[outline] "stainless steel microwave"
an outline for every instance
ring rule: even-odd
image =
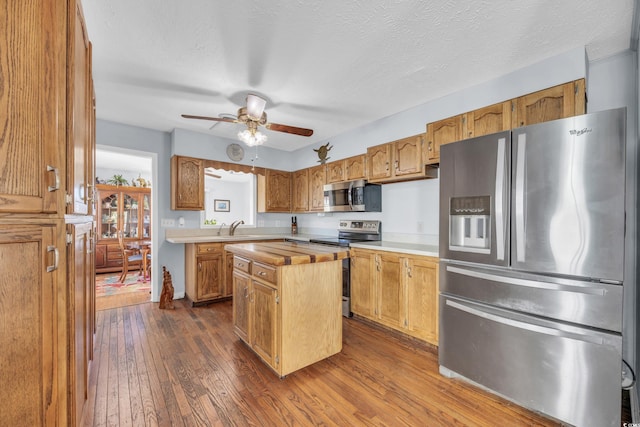
[[[350,181],[324,185],[324,212],[338,212],[342,211],[355,212],[381,212],[381,186],[378,184],[371,184],[363,180]]]

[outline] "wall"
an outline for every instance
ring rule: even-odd
[[[246,196],[253,193],[251,182],[218,182],[212,180],[205,186],[205,209],[207,212],[207,219],[216,220],[218,225],[224,224],[229,225],[236,220],[242,220],[249,225],[252,218],[249,210],[255,206]],[[214,211],[214,200],[229,200],[229,212]]]

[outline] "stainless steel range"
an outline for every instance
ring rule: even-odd
[[[310,243],[347,247],[353,242],[381,241],[381,222],[377,220],[341,220],[339,225],[337,237],[329,237],[325,238],[311,239]],[[350,309],[350,263],[349,258],[343,260],[343,294],[342,298],[343,316],[347,317],[351,317],[352,313]]]

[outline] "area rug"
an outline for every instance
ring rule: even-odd
[[[151,291],[149,277],[145,282],[144,278],[136,273],[131,273],[127,275],[124,283],[120,282],[119,279],[120,273],[114,274],[102,274],[96,275],[96,297],[107,296],[124,293],[135,292],[144,292],[148,293]]]

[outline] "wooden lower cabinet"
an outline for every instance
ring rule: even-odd
[[[204,243],[189,243],[185,245],[185,292],[188,299],[195,305],[204,304],[227,299],[231,297],[234,291],[233,278],[233,254],[224,250],[225,245],[236,243],[255,243],[261,240],[251,241],[245,240],[241,241],[212,242]],[[281,241],[277,239],[268,242]]]
[[[79,425],[81,419],[85,401],[88,397],[88,383],[90,363],[93,358],[93,342],[95,307],[95,276],[93,266],[94,261],[92,244],[93,222],[80,222],[67,225],[67,232],[71,242],[67,247],[69,293],[68,297],[69,305],[69,317],[71,335],[69,337],[69,386],[74,391],[70,394],[74,397],[69,402],[69,413],[70,425]]]
[[[436,258],[356,248],[351,248],[351,304],[353,313],[425,341],[435,345],[438,345],[438,259]]]
[[[235,255],[234,260],[233,282],[234,286],[233,307],[233,321],[235,333],[272,369],[281,377],[339,352],[342,347],[341,287],[342,264],[341,260],[306,264],[272,266]]]
[[[18,223],[5,220],[0,225],[0,288],[2,292],[0,316],[0,375],[2,382],[0,389],[0,400],[3,406],[0,424],[10,426],[40,426],[69,425],[67,417],[68,386],[67,381],[66,305],[67,293],[66,281],[64,225],[62,219],[44,223],[36,220],[23,220]]]
[[[185,291],[186,295],[193,304],[204,303],[210,302],[225,297],[226,293],[225,288],[225,258],[224,243],[198,243],[196,244],[186,244],[185,251]]]

